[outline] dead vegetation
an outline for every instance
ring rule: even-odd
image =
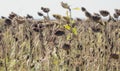
[[[93,16],[91,13],[88,20],[82,20],[78,18],[76,19],[72,19],[70,7],[65,3],[62,2],[62,6],[70,11],[70,16],[63,16],[55,14],[53,16],[57,19],[55,20],[50,20],[49,13],[50,9],[42,7],[42,10],[47,14],[46,17],[43,13],[39,12],[38,13],[39,16],[43,16],[44,20],[34,20],[34,18],[28,14],[27,17],[22,17],[12,12],[9,17],[10,18],[1,17],[4,18],[0,20],[0,71],[119,71],[120,69],[120,21],[117,19],[116,21],[110,20],[112,21],[105,21],[100,18],[96,23],[96,15],[95,15],[93,20],[92,16]],[[83,7],[82,10],[86,13],[90,13]],[[116,10],[116,14],[119,15],[119,10]]]

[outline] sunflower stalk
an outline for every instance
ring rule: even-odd
[[[2,50],[3,54],[4,62],[5,71],[8,71],[7,65],[7,61],[6,57],[7,59],[6,49],[2,43]]]
[[[69,14],[68,17],[69,15],[70,26],[72,26],[72,13],[71,8],[67,9],[69,10]]]

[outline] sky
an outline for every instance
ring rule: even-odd
[[[25,14],[29,14],[32,15],[35,19],[36,17],[36,19],[40,17],[37,14],[38,10],[39,12],[43,12],[41,10],[42,5],[43,7],[47,7],[50,8],[51,12],[50,10],[50,17],[53,18],[52,15],[53,14],[57,14],[66,15],[66,10],[62,8],[60,2],[63,2],[61,1],[68,3],[68,6],[69,4],[71,8],[75,8],[77,7],[82,8],[80,7],[85,7],[89,12],[94,13],[94,12],[99,13],[99,10],[107,10],[112,14],[114,13],[114,9],[120,9],[120,0],[0,0],[0,16],[4,16],[6,17],[11,13],[9,12],[14,12],[18,14],[18,15],[25,16],[27,15]],[[79,17],[80,18],[85,18],[84,13],[80,10],[72,10],[72,14],[73,18]]]

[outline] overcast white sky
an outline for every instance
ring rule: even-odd
[[[39,16],[37,14],[38,11],[42,11],[40,10],[41,6],[45,7],[49,7],[51,9],[50,14],[54,14],[52,13],[58,14],[65,15],[65,11],[67,11],[63,9],[60,4],[61,1],[66,2],[71,6],[71,8],[79,7],[83,7],[82,6],[88,9],[88,11],[92,12],[91,13],[95,12],[99,12],[99,10],[103,10],[102,9],[110,11],[112,13],[113,13],[115,8],[116,8],[120,9],[120,0],[0,0],[0,16],[8,16],[8,14],[12,11],[19,14],[19,15],[23,16],[27,14],[33,15],[35,18],[39,18]],[[84,14],[80,11],[73,11],[72,13],[74,18],[77,17],[83,18],[84,16]]]

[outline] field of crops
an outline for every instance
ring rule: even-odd
[[[113,19],[109,14],[109,20],[105,20],[101,19],[101,17],[97,15],[92,16],[91,14],[87,14],[90,12],[85,11],[85,8],[82,8],[83,13],[84,12],[88,19],[84,20],[78,18],[76,19],[72,19],[71,10],[67,4],[62,3],[63,8],[68,9],[69,16],[63,16],[55,14],[52,16],[56,18],[52,21],[49,16],[49,8],[43,8],[42,6],[41,10],[46,13],[46,16],[39,12],[38,13],[39,17],[40,16],[44,18],[42,19],[35,20],[32,16],[28,15],[26,16],[28,17],[22,17],[12,12],[9,16],[8,18],[2,16],[2,19],[0,19],[0,71],[120,71],[120,21],[117,19],[113,20]],[[102,12],[106,12],[105,14],[108,12],[104,11]]]

